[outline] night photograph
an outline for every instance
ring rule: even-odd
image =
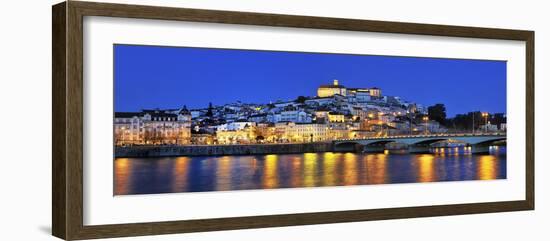
[[[506,179],[506,65],[505,61],[296,52],[133,45],[115,44],[114,49],[114,117],[113,121],[114,165],[114,195],[218,191],[384,184]]]

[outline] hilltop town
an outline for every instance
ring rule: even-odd
[[[440,123],[427,117],[427,109],[420,104],[403,100],[396,96],[383,95],[380,88],[349,88],[334,80],[332,84],[318,86],[316,97],[299,96],[294,100],[260,104],[239,102],[220,105],[209,105],[199,109],[189,109],[185,106],[178,109],[151,109],[138,112],[115,112],[114,127],[115,145],[181,145],[246,144],[294,143],[319,142],[335,140],[406,134],[438,133],[448,131]]]

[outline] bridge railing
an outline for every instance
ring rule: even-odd
[[[410,135],[400,135],[384,136],[376,137],[354,138],[350,138],[334,140],[335,141],[342,141],[363,140],[368,140],[389,139],[393,139],[416,138],[420,138],[443,137],[475,137],[480,136],[478,137],[489,136],[506,136],[506,133],[505,133],[499,132],[501,133],[444,133],[432,134]]]

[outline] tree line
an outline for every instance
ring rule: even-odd
[[[480,126],[485,125],[486,122],[495,125],[500,128],[501,123],[506,123],[506,117],[505,113],[488,113],[488,117],[484,117],[481,111],[474,111],[462,114],[458,114],[452,118],[447,118],[446,110],[445,105],[440,103],[428,107],[428,116],[430,120],[436,121],[441,125],[451,130],[455,130],[460,131],[476,129]]]

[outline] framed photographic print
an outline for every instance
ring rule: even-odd
[[[527,210],[534,210],[534,32],[530,31],[238,12],[68,1],[53,6],[53,219],[53,235],[68,240],[360,221]]]

